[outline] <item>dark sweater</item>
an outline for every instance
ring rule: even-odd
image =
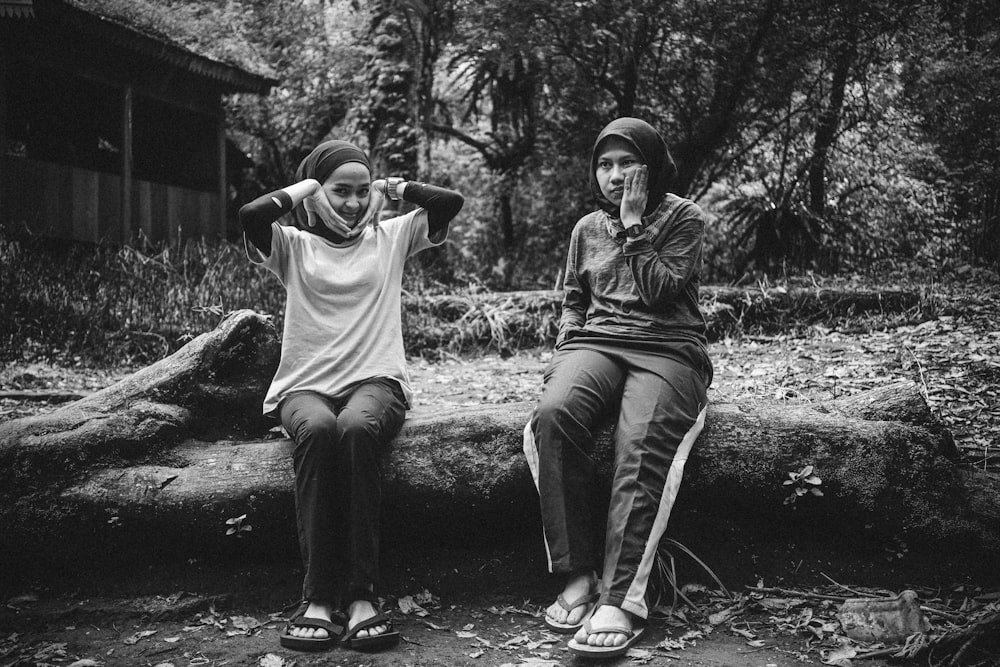
[[[702,210],[691,201],[668,193],[657,210],[642,220],[654,236],[652,241],[645,235],[629,240],[612,237],[608,229],[609,216],[603,211],[596,211],[582,218],[572,232],[566,267],[565,293],[557,347],[590,341],[657,352],[688,361],[707,357],[706,322],[699,306],[698,294],[705,222]]]

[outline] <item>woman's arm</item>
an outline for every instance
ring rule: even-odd
[[[322,191],[321,185],[314,179],[307,179],[281,189],[263,195],[240,208],[238,217],[247,239],[265,256],[271,256],[271,224],[308,198],[312,199],[319,209],[324,202],[328,208],[329,203]]]
[[[456,191],[434,185],[413,181],[403,181],[396,186],[396,194],[403,200],[417,205],[426,210],[428,217],[428,236],[433,240],[440,238],[447,230],[449,222],[460,212],[464,204],[464,197]],[[385,191],[384,179],[380,179],[377,183],[380,190]]]
[[[576,227],[572,233],[568,253],[564,281],[564,295],[561,314],[556,342],[556,347],[564,341],[569,331],[583,327],[586,321],[586,313],[589,306],[590,298],[589,287],[580,281],[577,272],[577,256],[579,233]]]
[[[704,229],[704,221],[699,213],[691,211],[680,221],[671,225],[661,233],[669,235],[658,253],[648,238],[644,235],[626,242],[623,247],[626,262],[629,267],[641,299],[650,308],[664,306],[676,300],[698,268],[701,258]]]

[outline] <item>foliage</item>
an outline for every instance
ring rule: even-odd
[[[798,471],[792,471],[788,473],[788,479],[783,481],[783,486],[789,486],[791,492],[785,499],[783,503],[794,506],[796,500],[808,494],[813,496],[820,497],[824,495],[819,487],[822,483],[821,478],[814,474],[814,467],[811,465],[807,465]]]
[[[904,60],[905,98],[919,115],[922,132],[936,145],[938,154],[948,170],[940,176],[939,185],[954,193],[956,207],[949,217],[953,222],[958,244],[968,259],[978,258],[996,265],[1000,260],[1000,101],[1000,6],[989,0],[963,0],[936,6],[922,30],[913,34],[910,43],[910,57]]]
[[[264,98],[244,94],[231,96],[227,106],[228,116],[234,137],[255,163],[254,173],[245,175],[238,197],[244,202],[264,191],[284,186],[292,181],[297,165],[314,146],[327,138],[349,114],[363,89],[363,82],[358,76],[370,47],[362,37],[365,14],[352,9],[348,0],[319,3],[302,0],[269,1],[247,0],[236,4],[243,12],[239,24],[247,49],[279,75],[279,84]]]
[[[166,3],[74,0],[153,35],[278,78],[280,84],[266,97],[235,95],[227,104],[231,137],[255,164],[234,187],[237,204],[289,182],[300,159],[319,141],[334,136],[353,139],[372,152],[379,169],[457,187],[466,195],[467,207],[455,223],[449,248],[420,258],[428,281],[506,289],[556,285],[574,222],[592,206],[587,186],[587,157],[598,129],[614,116],[636,114],[662,131],[680,168],[674,191],[695,198],[710,218],[704,279],[718,283],[805,269],[830,274],[864,268],[997,262],[1000,257],[1000,50],[1000,6],[988,0],[804,0],[663,2],[655,0],[548,2],[541,0],[322,0],[170,0]]]
[[[71,243],[31,237],[15,238],[5,234],[0,240],[0,276],[5,287],[0,298],[0,349],[6,359],[43,357],[82,358],[94,363],[150,363],[174,351],[194,336],[215,327],[226,312],[246,307],[281,315],[284,295],[277,283],[247,260],[241,246],[224,242],[217,244],[205,242],[170,245],[149,254],[130,247],[118,248]]]

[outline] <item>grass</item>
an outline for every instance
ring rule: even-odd
[[[215,327],[226,313],[249,308],[271,316],[278,332],[281,328],[285,294],[272,274],[250,263],[239,243],[196,241],[145,251],[132,247],[110,248],[32,237],[16,238],[0,231],[0,339],[0,361],[43,359],[96,366],[148,364],[173,352],[195,336]],[[435,358],[477,350],[504,353],[553,342],[556,316],[551,312],[534,312],[510,301],[494,305],[475,300],[476,286],[452,287],[429,280],[418,265],[411,265],[404,279],[403,328],[407,350],[414,355]]]
[[[249,308],[270,316],[280,332],[285,299],[283,289],[271,274],[249,262],[240,243],[193,241],[150,250],[89,245],[29,236],[14,236],[7,229],[0,232],[0,362],[43,360],[95,367],[146,365],[175,351],[193,337],[215,327],[227,312]],[[512,354],[518,350],[552,346],[557,329],[560,306],[549,299],[513,299],[491,294],[473,282],[457,285],[438,282],[417,262],[409,264],[404,278],[403,317],[404,342],[409,355],[434,360],[472,353]],[[838,316],[864,328],[881,327],[891,320],[924,320],[942,310],[941,296],[933,283],[923,282],[913,312],[902,312],[842,313]],[[773,318],[772,327],[786,331],[803,312],[754,313],[754,322],[745,322],[744,313],[733,322],[717,317],[727,337],[753,333]],[[828,286],[857,283],[858,277],[845,279],[818,279]],[[833,312],[812,314],[810,322],[836,319]],[[773,287],[767,280],[747,289],[750,294]],[[806,286],[821,286],[811,274],[798,279]],[[704,305],[709,313],[718,306],[709,300]],[[786,275],[785,286],[794,284]]]
[[[83,245],[34,237],[17,239],[6,236],[0,238],[0,281],[4,286],[0,299],[0,354],[5,361],[34,358],[73,359],[97,365],[148,363],[178,349],[193,336],[215,327],[225,313],[245,307],[280,315],[285,295],[272,277],[250,263],[236,244],[203,242],[173,245],[148,253],[131,247],[113,248]]]

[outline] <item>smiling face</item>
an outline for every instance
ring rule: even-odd
[[[628,141],[616,136],[611,136],[601,142],[597,152],[595,175],[600,190],[604,197],[616,205],[621,203],[622,199],[625,176],[644,163],[641,157],[634,147]]]
[[[371,179],[371,174],[366,166],[358,162],[347,162],[337,167],[323,183],[323,189],[332,207],[344,220],[349,226],[354,227],[362,218],[370,203]]]

